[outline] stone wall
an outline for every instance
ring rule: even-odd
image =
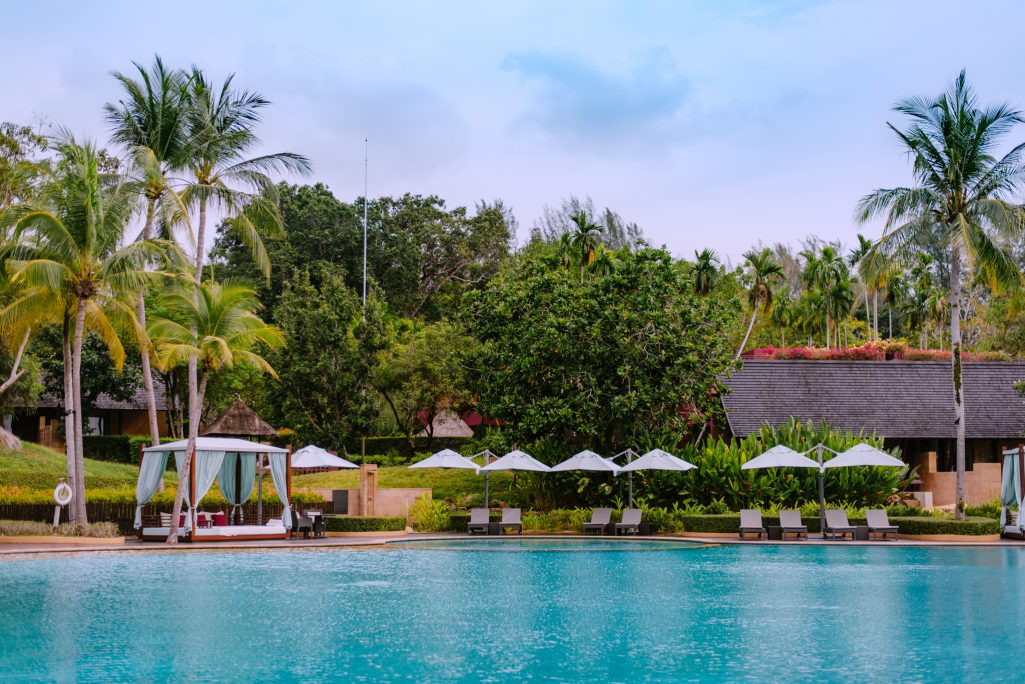
[[[922,481],[921,491],[932,491],[934,507],[952,506],[956,504],[956,472],[936,472],[936,452],[928,452],[920,455],[919,476]],[[1001,489],[1001,463],[976,463],[974,469],[965,471],[966,495],[966,503],[970,505],[979,505],[999,497]]]

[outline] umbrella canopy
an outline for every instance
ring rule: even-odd
[[[765,468],[786,467],[819,468],[819,463],[783,445],[776,445],[764,453],[745,463],[741,466],[742,470]]]
[[[551,472],[578,471],[608,472],[619,473],[620,467],[596,453],[589,450],[584,450],[551,468]]]
[[[287,449],[248,441],[236,438],[214,437],[205,437],[201,436],[196,439],[195,446],[196,451],[218,451],[261,454],[286,453]],[[188,440],[186,439],[149,447],[143,449],[144,452],[160,452],[165,451],[177,453],[186,451]]]
[[[849,449],[824,463],[823,468],[832,468],[858,466],[881,466],[902,467],[907,466],[904,462],[883,451],[865,443],[861,443]]]
[[[684,471],[696,468],[696,466],[682,459],[660,449],[653,449],[642,456],[621,468],[621,472],[630,472],[640,470]]]
[[[454,469],[471,469],[479,473],[480,467],[468,459],[456,452],[450,449],[444,449],[423,460],[408,466],[411,468],[431,468]]]
[[[359,466],[347,460],[333,454],[320,447],[313,445],[309,445],[293,453],[291,464],[293,468],[335,467],[342,468],[358,468]]]
[[[544,464],[538,461],[525,452],[518,450],[514,450],[495,461],[483,467],[481,470],[487,472],[501,470],[512,470],[542,472],[547,472],[551,469]]]

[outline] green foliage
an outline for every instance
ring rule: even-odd
[[[52,500],[52,490],[57,485],[58,479],[67,475],[65,455],[33,443],[24,443],[21,451],[0,451],[0,488],[20,488],[26,490],[39,490]],[[101,462],[90,459],[84,459],[85,479],[89,488],[131,487],[133,493],[138,475],[138,468],[127,464]],[[175,478],[169,472],[168,477]]]
[[[139,446],[149,447],[151,439],[149,435],[87,435],[83,437],[84,453],[86,458],[102,461],[131,464],[137,466],[139,462]],[[170,437],[161,438],[161,442],[169,442],[176,440]],[[169,459],[169,469],[173,466],[172,459]]]
[[[686,427],[686,418],[679,415],[680,406],[691,404],[701,414],[717,399],[708,395],[718,376],[732,368],[730,334],[739,306],[736,300],[696,296],[690,280],[664,250],[617,251],[615,268],[605,271],[563,266],[556,248],[535,242],[512,265],[492,279],[486,289],[466,295],[462,312],[470,332],[481,344],[480,352],[468,359],[481,413],[504,420],[511,437],[522,445],[544,440],[565,457],[584,446],[599,450],[636,439],[651,430],[668,426]]]
[[[84,525],[62,523],[55,532],[51,525],[44,522],[0,520],[0,537],[25,536],[49,536],[53,535],[65,537],[114,538],[122,536],[117,524],[110,522],[101,522]]]
[[[448,530],[450,525],[448,506],[442,501],[436,501],[426,494],[414,501],[411,511],[411,520],[413,528],[420,532],[434,532]]]
[[[406,519],[402,517],[354,517],[332,516],[325,518],[325,528],[327,532],[372,532],[403,531],[406,527]]]
[[[999,524],[997,520],[981,517],[970,517],[963,521],[956,520],[951,517],[923,516],[899,517],[889,516],[890,523],[898,527],[898,534],[915,535],[955,535],[978,536],[999,534]],[[740,521],[740,514],[726,514],[724,515],[697,515],[683,516],[681,520],[685,531],[697,533],[738,533]],[[802,511],[802,520],[810,532],[819,532],[819,520],[817,516],[808,516]],[[859,515],[848,515],[848,520],[851,525],[865,525],[865,519],[863,513]],[[763,515],[762,521],[764,526],[778,525],[778,516]]]
[[[469,513],[460,513],[454,512],[449,515],[447,531],[456,532],[467,532],[467,528],[470,518]],[[491,514],[488,519],[492,522],[499,522],[501,519],[501,515]]]
[[[971,517],[985,517],[999,520],[1002,508],[1002,502],[998,499],[993,500],[979,505],[970,505],[966,506],[965,511],[966,516]]]
[[[431,488],[434,499],[448,501],[462,507],[478,506],[483,504],[484,479],[471,470],[411,469],[405,466],[378,468],[378,486],[385,488],[413,488],[418,487]],[[357,488],[359,484],[359,472],[354,470],[337,471],[297,476],[293,478],[293,490],[300,488],[335,489]],[[490,474],[490,497],[515,506],[520,503],[517,492],[513,488],[514,474],[507,472],[495,472]]]

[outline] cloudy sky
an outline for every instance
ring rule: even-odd
[[[363,193],[363,138],[370,138],[370,194],[435,193],[453,206],[500,198],[515,210],[522,238],[546,204],[556,205],[567,195],[589,196],[641,225],[650,240],[684,257],[707,245],[733,260],[758,240],[794,242],[811,233],[850,244],[858,230],[850,218],[857,198],[874,188],[909,182],[907,163],[886,128],[894,101],[909,95],[938,93],[964,67],[986,102],[1009,100],[1025,108],[1025,73],[1015,55],[1025,7],[1013,2],[778,1],[774,2],[269,2],[83,3],[34,1],[6,6],[0,120],[60,122],[82,136],[106,138],[100,107],[119,94],[109,74],[160,55],[172,65],[197,64],[218,80],[233,71],[239,84],[260,91],[272,101],[260,133],[267,151],[294,150],[312,158],[316,177],[347,201]]]

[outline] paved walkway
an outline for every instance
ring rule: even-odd
[[[172,545],[156,542],[141,542],[135,539],[127,539],[124,544],[5,544],[0,541],[0,558],[38,554],[66,554],[115,552],[168,553],[256,550],[341,549],[353,550],[380,547],[390,542],[405,540],[451,539],[467,539],[466,535],[412,533],[406,536],[358,537],[331,537],[315,539],[206,542],[184,543]],[[807,541],[772,541],[749,539],[710,537],[680,537],[672,536],[634,537],[640,539],[672,540],[713,544],[800,546],[814,545],[890,547],[1014,547],[1025,549],[1025,541],[1005,539],[999,541],[977,542],[902,540],[856,541],[826,540],[813,533]],[[523,538],[538,537],[542,535],[524,535]],[[476,537],[483,541],[487,537]]]

